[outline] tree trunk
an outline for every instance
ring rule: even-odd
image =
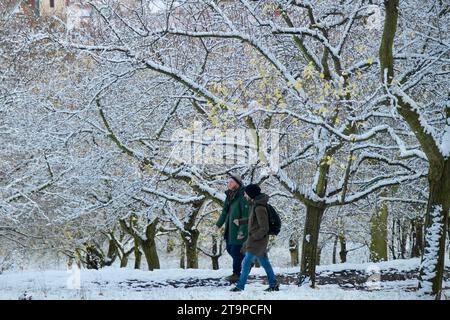
[[[185,258],[186,254],[185,243],[183,239],[184,238],[180,238],[182,239],[181,243],[180,254],[180,267],[181,269],[185,269],[186,267]]]
[[[340,250],[339,254],[341,263],[345,263],[347,260],[347,255],[348,251],[347,251],[345,234],[344,233],[340,233],[339,236]]]
[[[320,265],[321,259],[321,255],[323,247],[322,246],[318,246],[316,257],[316,266]]]
[[[125,268],[128,264],[130,254],[133,252],[133,249],[131,249],[127,251],[125,251],[125,248],[121,248],[119,249],[121,254],[119,255],[120,263],[120,268]]]
[[[120,268],[125,268],[128,264],[128,257],[130,257],[126,254],[125,254],[121,257],[120,262]]]
[[[425,223],[425,233],[424,250],[420,269],[419,284],[419,288],[423,294],[433,296],[437,299],[440,299],[442,294],[442,287],[444,268],[446,238],[450,205],[450,161],[448,158],[443,164],[442,170],[436,172],[439,168],[430,166],[429,179],[429,186],[430,194],[428,202]]]
[[[135,242],[133,250],[135,258],[134,269],[140,269],[141,267],[142,256],[142,252],[140,251],[139,246],[137,242]]]
[[[213,270],[219,270],[219,257],[217,256],[213,256],[211,257],[212,261],[212,266]]]
[[[159,258],[157,253],[155,240],[156,234],[156,228],[158,224],[158,219],[155,219],[152,223],[148,223],[145,229],[145,238],[142,238],[136,231],[133,226],[134,220],[132,216],[130,220],[130,225],[127,224],[125,220],[120,220],[120,223],[124,231],[130,234],[139,245],[141,247],[147,262],[148,270],[152,271],[160,268]]]
[[[78,268],[81,269],[83,265],[82,254],[80,249],[78,248],[76,249],[75,250],[74,255],[76,263]]]
[[[197,201],[191,204],[192,210],[193,210],[189,217],[185,222],[181,231],[181,236],[185,246],[186,262],[187,268],[198,269],[198,250],[197,246],[200,233],[196,227],[196,222],[198,214],[199,214],[203,204],[203,200],[201,201]]]
[[[167,253],[171,253],[174,249],[175,247],[175,243],[173,239],[169,237],[167,240],[166,247],[166,251]]]
[[[423,222],[421,218],[417,218],[413,220],[412,221],[411,231],[412,235],[412,240],[411,257],[421,257],[421,256],[423,252]]]
[[[159,260],[156,248],[156,244],[154,241],[150,240],[151,241],[145,241],[141,243],[141,247],[147,262],[148,268],[151,272],[155,269],[159,269],[160,267]]]
[[[383,32],[382,39],[379,50],[380,69],[382,82],[384,82],[385,74],[385,70],[387,70],[387,82],[390,83],[394,76],[393,44],[397,27],[398,12],[398,8],[399,0],[385,0],[384,3],[385,4],[386,16],[384,23],[384,27]]]
[[[391,231],[392,229],[391,239],[391,243],[390,248],[392,256],[392,259],[395,260],[397,259],[395,248],[395,225],[396,227],[395,221],[397,220],[393,219],[392,220],[392,224]]]
[[[99,244],[95,243],[85,243],[86,261],[86,267],[89,269],[98,269],[102,268],[107,265],[107,263],[106,265],[107,260]]]
[[[301,264],[300,277],[300,285],[305,283],[310,282],[311,287],[315,287],[315,273],[317,261],[318,242],[320,227],[321,220],[325,209],[308,205],[307,204],[306,217],[304,231],[304,236],[302,246]]]
[[[152,223],[147,225],[146,232],[146,240],[141,243],[142,248],[150,271],[154,269],[159,269],[160,267],[159,258],[157,252],[155,238],[156,238],[158,219],[155,219]]]
[[[109,238],[108,245],[108,249],[105,261],[105,266],[111,266],[114,262],[116,259],[118,254],[118,250],[116,245],[113,239],[111,238]]]
[[[182,237],[185,245],[186,252],[186,256],[187,268],[198,269],[198,257],[197,244],[199,235],[199,231],[196,229],[192,230],[190,230],[190,233],[182,233]]]
[[[382,203],[380,210],[371,217],[370,224],[371,241],[370,246],[370,261],[375,262],[384,261],[388,260],[387,249],[388,245],[387,240],[388,209],[387,203]],[[394,248],[391,249],[394,250]]]
[[[408,225],[404,222],[406,221],[400,221],[399,225],[400,225],[401,232],[400,233],[401,235],[399,239],[400,243],[400,247],[401,257],[402,259],[406,259],[407,240],[407,236],[409,231],[408,229]]]
[[[212,237],[212,256],[211,254],[212,266],[213,270],[219,270],[219,258],[221,255],[222,242],[221,241],[219,245],[217,239],[217,235],[213,234]],[[220,245],[220,249],[219,247]]]
[[[299,252],[298,239],[292,236],[289,241],[289,250],[290,254],[291,266],[298,266],[299,264]]]
[[[450,216],[447,224],[447,226],[448,236],[450,240],[450,224],[449,226],[450,222]],[[449,256],[448,258],[450,259],[450,244],[449,242],[449,246],[448,250]]]
[[[332,260],[332,264],[336,264],[337,263],[336,258],[337,250],[338,236],[335,236],[335,239],[333,243]]]

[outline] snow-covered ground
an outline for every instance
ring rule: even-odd
[[[332,277],[337,273],[345,279],[348,270],[360,272],[363,276],[367,274],[367,283],[357,288],[351,286],[347,287],[334,284],[319,285],[315,290],[307,286],[299,287],[293,284],[286,284],[282,285],[279,292],[267,293],[263,291],[267,286],[259,276],[264,276],[264,270],[260,268],[252,269],[253,278],[244,292],[236,293],[228,292],[232,286],[222,279],[231,273],[231,269],[223,269],[216,271],[204,269],[193,270],[173,269],[164,269],[152,271],[145,271],[112,267],[99,270],[90,270],[82,269],[79,273],[60,270],[24,271],[20,272],[8,271],[0,275],[0,299],[137,299],[181,299],[185,300],[200,299],[262,299],[266,300],[281,299],[418,299],[417,292],[410,289],[417,285],[417,280],[409,279],[398,281],[387,281],[377,282],[376,276],[369,277],[371,273],[384,272],[408,273],[415,270],[419,263],[418,259],[392,261],[375,264],[370,263],[356,264],[350,263],[321,266],[317,270],[322,278]],[[282,275],[292,275],[299,270],[295,268],[275,268],[276,273]],[[450,281],[447,279],[445,292],[446,296],[450,297]],[[447,266],[450,266],[450,261],[446,261]]]

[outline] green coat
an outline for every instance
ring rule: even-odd
[[[247,224],[236,226],[233,222],[234,219],[248,219],[248,204],[244,196],[244,189],[242,186],[237,192],[231,203],[229,197],[229,190],[225,191],[226,198],[222,212],[216,224],[220,229],[225,223],[225,232],[224,237],[229,244],[240,245],[244,243],[247,238],[248,232],[248,228]],[[242,235],[245,237],[239,241],[237,238],[238,235]],[[226,209],[229,207],[229,210]]]

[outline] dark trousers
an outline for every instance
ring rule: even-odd
[[[227,242],[226,249],[226,250],[233,260],[233,273],[239,275],[241,274],[242,262],[244,258],[244,253],[243,255],[240,251],[242,247],[242,245],[237,245],[231,244]]]

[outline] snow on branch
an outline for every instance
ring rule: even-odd
[[[267,47],[262,44],[255,38],[241,32],[235,31],[226,32],[220,31],[191,31],[174,29],[166,30],[168,34],[192,37],[205,38],[226,38],[237,39],[247,43],[251,45],[267,59],[281,74],[284,78],[286,82],[291,83],[295,83],[296,79],[280,61],[276,57]],[[302,89],[289,88],[291,90],[295,90],[301,97],[305,97],[305,94]]]
[[[196,191],[208,198],[210,198],[215,201],[222,204],[225,200],[225,194],[211,187],[206,183],[200,181],[196,175],[189,171],[189,169],[184,167],[174,168],[167,166],[163,166],[153,162],[151,164],[152,168],[158,171],[163,174],[176,179],[181,180],[187,183]]]
[[[404,175],[398,176],[391,178],[384,179],[368,187],[361,191],[352,194],[348,196],[343,199],[338,195],[331,198],[326,199],[326,203],[332,206],[339,205],[343,205],[352,203],[362,199],[366,197],[370,194],[382,188],[395,185],[399,185],[406,182],[416,180],[427,176],[427,171],[420,171],[410,175]]]
[[[158,191],[158,190],[145,187],[144,186],[141,190],[144,192],[152,194],[163,198],[167,200],[183,204],[188,204],[196,202],[201,201],[205,198],[203,195],[199,196],[187,196],[176,194],[171,194],[165,191]]]
[[[242,118],[254,113],[259,112],[263,112],[269,114],[282,114],[287,115],[306,123],[314,125],[323,127],[324,128],[341,139],[348,142],[355,142],[364,141],[368,140],[373,137],[378,133],[387,131],[391,126],[382,124],[374,127],[367,131],[361,134],[354,134],[346,135],[344,132],[346,128],[344,127],[341,129],[337,129],[326,122],[318,118],[307,118],[287,109],[270,110],[258,107],[256,107],[241,114],[238,118]]]
[[[397,85],[393,85],[388,88],[395,95],[397,104],[402,108],[406,108],[406,112],[408,112],[406,119],[410,125],[414,126],[413,130],[417,130],[416,135],[425,151],[428,154],[440,154],[439,146],[435,128],[428,123],[424,115],[421,113],[420,108],[414,100]]]
[[[428,160],[426,154],[422,151],[418,149],[412,149],[408,150],[405,145],[404,141],[398,136],[392,128],[389,128],[388,131],[391,136],[396,143],[399,148],[400,154],[401,157],[406,158],[410,157],[414,157],[414,156],[426,161]]]
[[[311,37],[317,40],[323,44],[330,52],[334,58],[340,59],[340,54],[338,49],[331,45],[331,44],[327,38],[316,30],[312,30],[308,28],[302,27],[283,27],[277,26],[272,23],[272,33],[275,34],[298,35],[302,35],[300,36],[306,35]]]
[[[350,16],[339,43],[336,48],[337,54],[340,55],[342,51],[344,44],[349,35],[351,28],[354,22],[358,12],[361,10],[361,3],[362,5],[361,1],[358,5],[358,9],[353,11]]]

